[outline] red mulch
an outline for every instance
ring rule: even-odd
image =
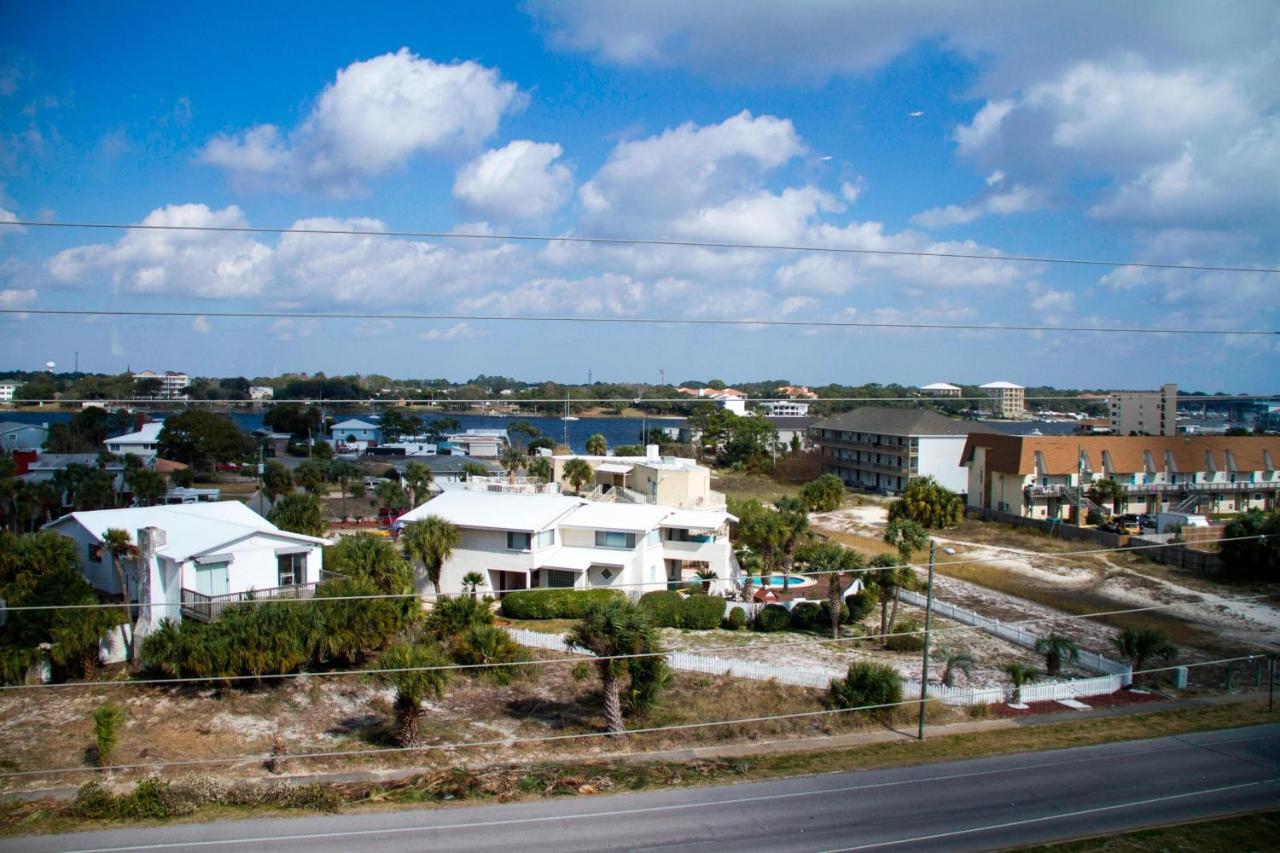
[[[1163,700],[1168,698],[1157,693],[1146,692],[1140,693],[1129,690],[1122,690],[1115,693],[1089,697],[1083,697],[1078,700],[1092,709],[1123,706]],[[1002,703],[992,706],[993,711],[996,716],[1007,718],[1027,717],[1040,714],[1057,713],[1073,709],[1056,701],[1029,702],[1025,709],[1012,708],[1007,704]]]

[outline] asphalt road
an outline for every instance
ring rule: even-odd
[[[809,851],[893,848],[908,850],[980,850],[1120,831],[1280,805],[1280,724],[1183,736],[876,771],[844,773],[757,783],[475,807],[462,807],[289,819],[235,821],[4,840],[0,850],[53,851],[194,849],[305,851],[309,853],[344,853],[348,851],[576,851],[580,850]]]

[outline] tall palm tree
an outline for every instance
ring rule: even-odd
[[[405,467],[402,477],[402,481],[412,494],[413,502],[415,506],[425,502],[429,487],[433,481],[433,475],[431,469],[423,463],[411,460]]]
[[[330,463],[328,470],[328,477],[339,485],[342,503],[342,514],[345,519],[347,515],[347,506],[346,502],[349,486],[352,480],[361,476],[361,469],[355,464],[346,460],[336,459]]]
[[[562,474],[564,480],[569,482],[576,494],[580,494],[583,485],[595,478],[594,470],[589,463],[582,459],[574,457],[565,463]]]
[[[951,650],[941,649],[937,656],[945,663],[941,679],[942,684],[947,687],[954,687],[955,672],[963,672],[967,678],[971,677],[973,668],[976,664],[976,659],[971,653],[965,650]]]
[[[607,453],[608,445],[607,439],[601,433],[595,433],[588,437],[585,444],[585,448],[588,455],[597,456],[602,456]]]
[[[798,559],[814,572],[827,572],[827,598],[833,639],[839,639],[839,633],[842,584],[844,573],[856,571],[866,566],[861,554],[843,546],[836,542],[827,541],[804,548],[798,554]]]
[[[590,605],[583,617],[565,636],[565,644],[594,653],[599,659],[596,663],[601,682],[603,695],[603,708],[608,732],[614,736],[621,736],[625,731],[620,691],[620,679],[628,670],[628,659],[619,660],[614,656],[642,654],[659,651],[656,634],[644,611],[624,599],[615,599]]]
[[[1063,664],[1068,661],[1075,662],[1079,656],[1079,648],[1073,639],[1061,633],[1054,632],[1039,638],[1036,642],[1034,648],[1036,652],[1045,656],[1047,674],[1054,676],[1058,675],[1061,671]]]
[[[518,472],[528,464],[528,457],[525,452],[513,446],[508,446],[502,453],[499,459],[499,463],[508,473],[510,481],[514,483]]]
[[[126,604],[131,604],[128,585],[123,560],[127,558],[137,558],[139,551],[132,541],[128,532],[117,528],[110,528],[103,533],[103,549],[110,555],[111,563],[121,589],[122,601]],[[130,662],[135,658],[134,645],[129,638],[131,632],[126,631],[126,657]],[[133,608],[129,606],[130,622],[134,616]]]
[[[1142,672],[1148,660],[1153,658],[1167,660],[1174,658],[1178,654],[1178,649],[1163,632],[1155,629],[1142,629],[1125,626],[1113,640],[1114,647],[1124,656],[1129,659],[1135,672]]]
[[[875,570],[866,572],[865,581],[876,587],[880,606],[880,636],[882,644],[888,641],[887,634],[891,631],[890,604],[896,600],[898,589],[903,585],[912,582],[909,570],[900,565],[892,554],[878,554],[870,562],[867,568]],[[896,612],[892,615],[896,618]]]
[[[882,537],[883,541],[897,550],[902,566],[900,571],[885,573],[890,576],[881,580],[889,581],[888,586],[882,584],[882,589],[891,589],[893,598],[892,609],[888,622],[888,632],[893,629],[900,603],[900,589],[914,587],[915,575],[912,569],[908,567],[913,552],[921,549],[928,545],[929,539],[927,532],[921,524],[909,519],[901,518],[889,522]]]
[[[775,505],[780,522],[779,538],[780,552],[780,565],[783,575],[783,590],[788,591],[790,575],[793,570],[797,551],[811,542],[813,535],[808,519],[808,507],[800,498],[785,497],[776,501]]]
[[[1016,662],[1006,665],[1005,670],[1013,686],[1012,701],[1016,703],[1021,703],[1021,687],[1037,680],[1040,672],[1033,667]]]
[[[376,669],[397,671],[376,673],[372,676],[376,682],[395,689],[395,741],[401,747],[411,747],[420,743],[421,723],[425,715],[422,702],[428,699],[441,697],[448,682],[450,660],[435,643],[417,642],[396,644],[383,652],[376,660]]]
[[[412,561],[416,560],[422,564],[428,579],[431,583],[435,592],[440,593],[440,580],[442,568],[460,542],[460,534],[457,527],[443,518],[435,515],[431,515],[420,521],[412,522],[403,529],[400,539],[407,557]]]

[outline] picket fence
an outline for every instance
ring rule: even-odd
[[[1017,625],[1003,624],[998,620],[983,616],[967,609],[934,599],[933,612],[938,616],[979,628],[989,634],[1024,648],[1034,650],[1040,635]],[[1122,677],[1122,686],[1131,683],[1131,665],[1115,661],[1093,652],[1080,649],[1076,663],[1086,670],[1105,675],[1114,675]],[[902,602],[923,608],[926,604],[926,596],[907,590],[900,590]]]
[[[714,675],[724,675],[818,689],[827,689],[833,679],[845,677],[845,669],[781,667],[759,662],[734,660],[673,651],[666,656],[672,669]],[[1022,687],[1021,698],[1024,702],[1070,699],[1114,693],[1126,683],[1122,675],[1107,675],[1099,677],[1039,683]],[[1011,697],[1011,688],[1001,686],[984,688],[974,687],[950,687],[930,682],[927,696],[947,704],[964,706],[1005,702]],[[518,644],[528,647],[579,655],[590,655],[584,651],[567,647],[560,635],[510,627],[506,629]],[[903,678],[903,697],[920,697],[920,683],[918,679]]]

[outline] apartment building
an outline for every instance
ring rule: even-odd
[[[1025,412],[1025,391],[1024,387],[1005,381],[995,381],[979,386],[981,390],[985,391],[989,399],[988,408],[995,417],[1010,419],[1021,417]]]
[[[1076,506],[1118,513],[1192,512],[1231,513],[1253,509],[1274,510],[1280,493],[1280,476],[1275,465],[1280,459],[1280,436],[1019,436],[987,433],[969,435],[962,460],[968,471],[968,505],[1039,519],[1072,519]],[[1092,483],[1109,478],[1119,483],[1125,494],[1116,504],[1092,505],[1088,497]]]
[[[992,430],[982,424],[948,418],[926,409],[862,407],[821,421],[810,428],[810,440],[819,452],[822,473],[836,473],[848,486],[888,493],[901,492],[910,478],[931,476],[948,489],[961,493],[968,489],[969,477],[961,464],[966,438],[971,432]]]
[[[608,503],[561,495],[461,490],[447,492],[399,517],[397,524],[405,524],[438,515],[459,528],[460,540],[441,570],[440,593],[463,593],[462,577],[476,571],[485,578],[487,591],[499,596],[505,592],[533,588],[617,588],[634,597],[694,578],[697,569],[713,569],[724,584],[731,580],[733,566],[728,527],[735,518],[723,510],[693,510],[667,506]]]
[[[945,382],[936,382],[921,387],[921,392],[929,396],[940,397],[954,397],[959,398],[962,394],[962,388]]]
[[[12,382],[0,382],[0,403],[10,403],[13,401],[19,384]]]
[[[185,390],[190,384],[190,376],[184,372],[170,371],[159,373],[149,370],[130,373],[135,382],[148,379],[159,380],[160,388],[157,398],[162,399],[188,399]]]
[[[1158,391],[1117,391],[1107,396],[1109,426],[1114,434],[1124,436],[1143,436],[1147,435],[1172,436],[1177,435],[1177,404],[1178,388],[1175,383],[1163,384]]]
[[[794,400],[775,400],[773,401],[764,401],[757,404],[760,411],[766,418],[787,417],[806,417],[809,411],[810,403]]]
[[[697,509],[723,509],[727,502],[724,494],[711,489],[711,471],[691,459],[660,456],[656,445],[648,445],[646,457],[563,455],[552,456],[553,482],[566,492],[572,488],[564,479],[564,465],[573,458],[583,459],[593,468],[593,480],[583,487],[584,495],[623,503],[664,505],[671,507]]]

